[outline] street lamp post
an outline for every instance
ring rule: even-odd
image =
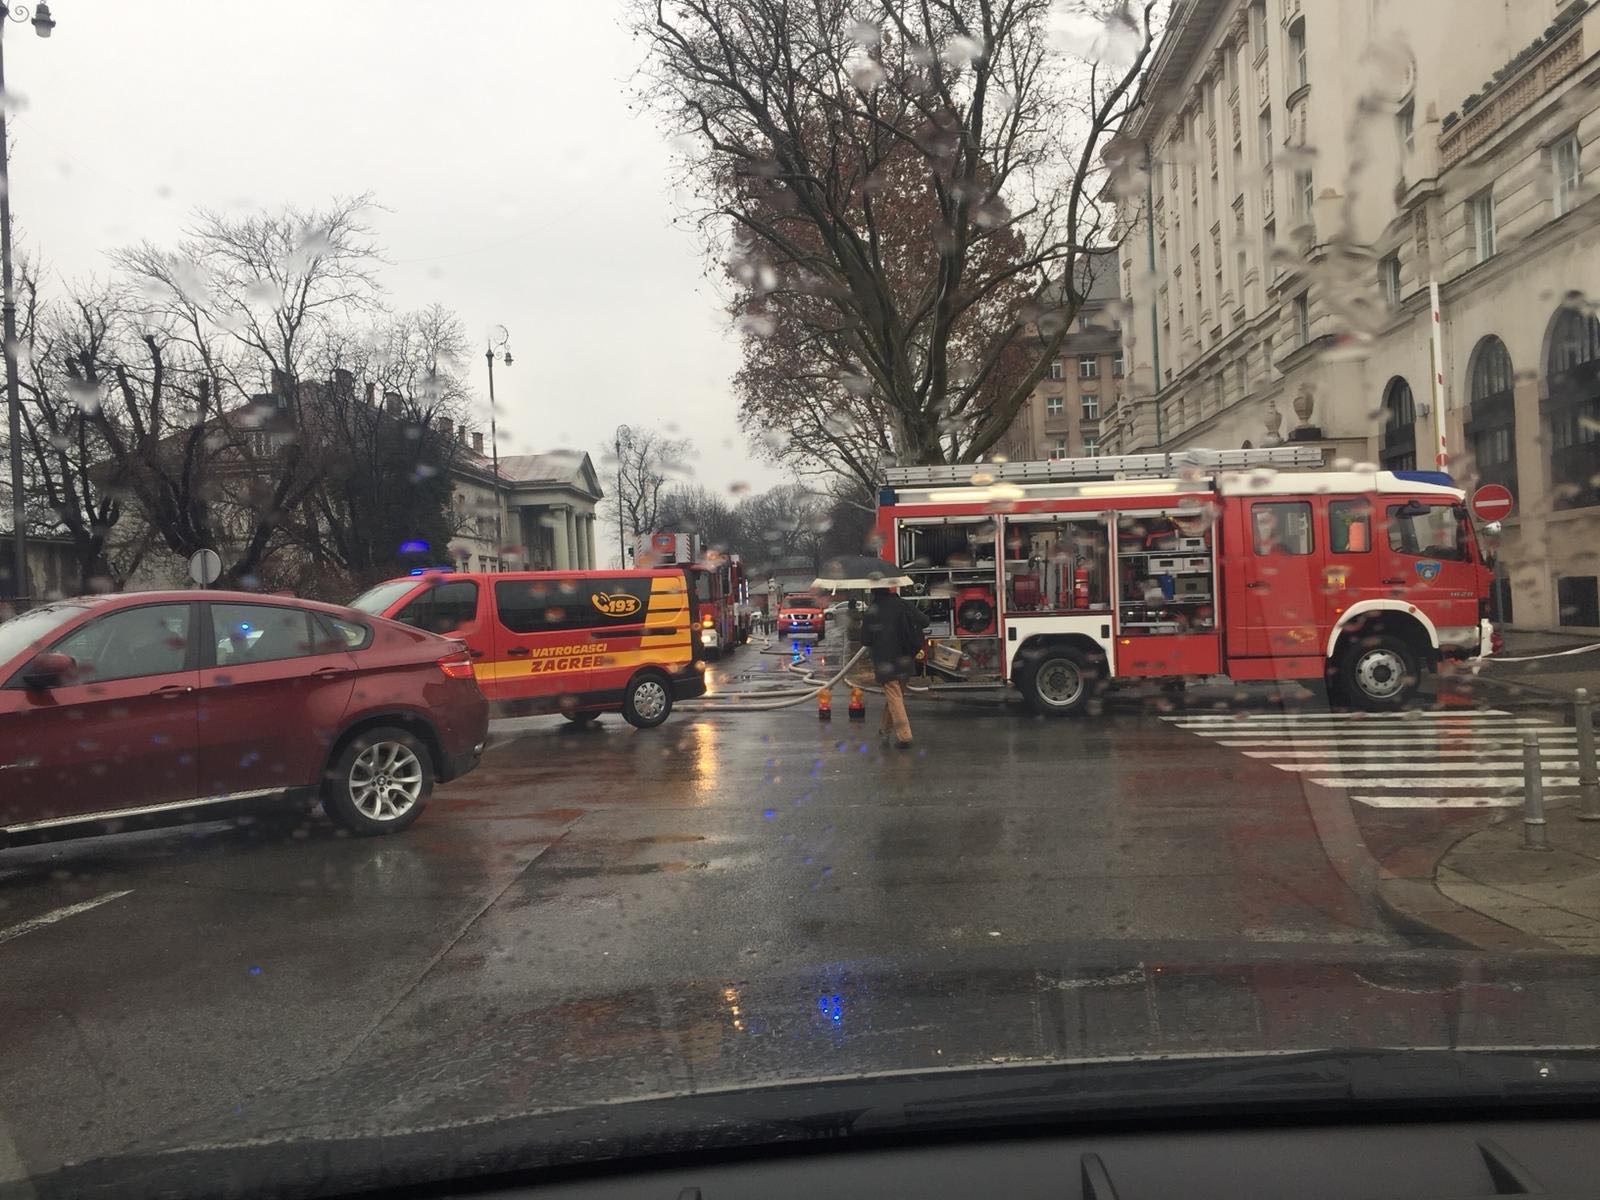
[[[619,540],[619,569],[627,569],[627,559],[624,526],[623,479],[622,431],[620,427],[616,433],[617,481],[618,530]]]
[[[15,608],[21,612],[29,603],[28,574],[26,560],[26,520],[22,462],[21,414],[16,347],[16,317],[12,251],[12,228],[9,192],[9,147],[6,114],[3,50],[3,30],[8,21],[30,22],[39,38],[49,38],[55,25],[48,4],[41,0],[31,14],[25,4],[5,9],[0,24],[0,281],[3,285],[3,328],[12,505]]]
[[[496,571],[501,568],[504,545],[502,522],[502,507],[501,484],[498,462],[494,369],[497,350],[502,354],[504,365],[509,367],[514,361],[508,348],[509,334],[505,326],[496,326],[489,338],[486,348],[486,361],[488,369],[488,389],[491,427],[490,432],[490,444],[494,479]]]

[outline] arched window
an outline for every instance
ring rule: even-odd
[[[1517,492],[1517,477],[1513,367],[1511,358],[1502,340],[1493,334],[1481,339],[1473,351],[1469,371],[1470,407],[1465,425],[1466,440],[1472,450],[1479,481],[1503,484]]]
[[[1593,482],[1600,473],[1600,319],[1575,307],[1563,307],[1552,320],[1546,369],[1549,400],[1544,408],[1551,451],[1553,502],[1556,509],[1600,505],[1600,488]]]
[[[1395,377],[1386,388],[1384,399],[1384,425],[1380,441],[1380,466],[1386,470],[1415,470],[1417,465],[1415,422],[1416,418],[1414,398],[1409,384],[1402,377]]]

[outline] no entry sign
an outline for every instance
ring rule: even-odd
[[[1470,505],[1473,515],[1482,522],[1489,523],[1505,520],[1513,510],[1514,500],[1511,491],[1501,484],[1485,484],[1476,489],[1471,498]]]

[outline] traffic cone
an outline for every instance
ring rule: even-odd
[[[831,721],[832,712],[831,705],[831,688],[822,688],[818,693],[818,716],[820,721]]]
[[[866,709],[862,688],[854,687],[851,692],[848,708],[848,716],[851,721],[865,721]]]

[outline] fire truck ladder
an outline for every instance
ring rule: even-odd
[[[1196,449],[1167,453],[1072,458],[1046,461],[888,467],[885,482],[890,487],[984,484],[1004,481],[1016,483],[1058,483],[1175,478],[1196,472],[1209,476],[1232,471],[1303,469],[1323,467],[1322,451],[1317,446],[1304,445],[1240,450],[1216,450]]]

